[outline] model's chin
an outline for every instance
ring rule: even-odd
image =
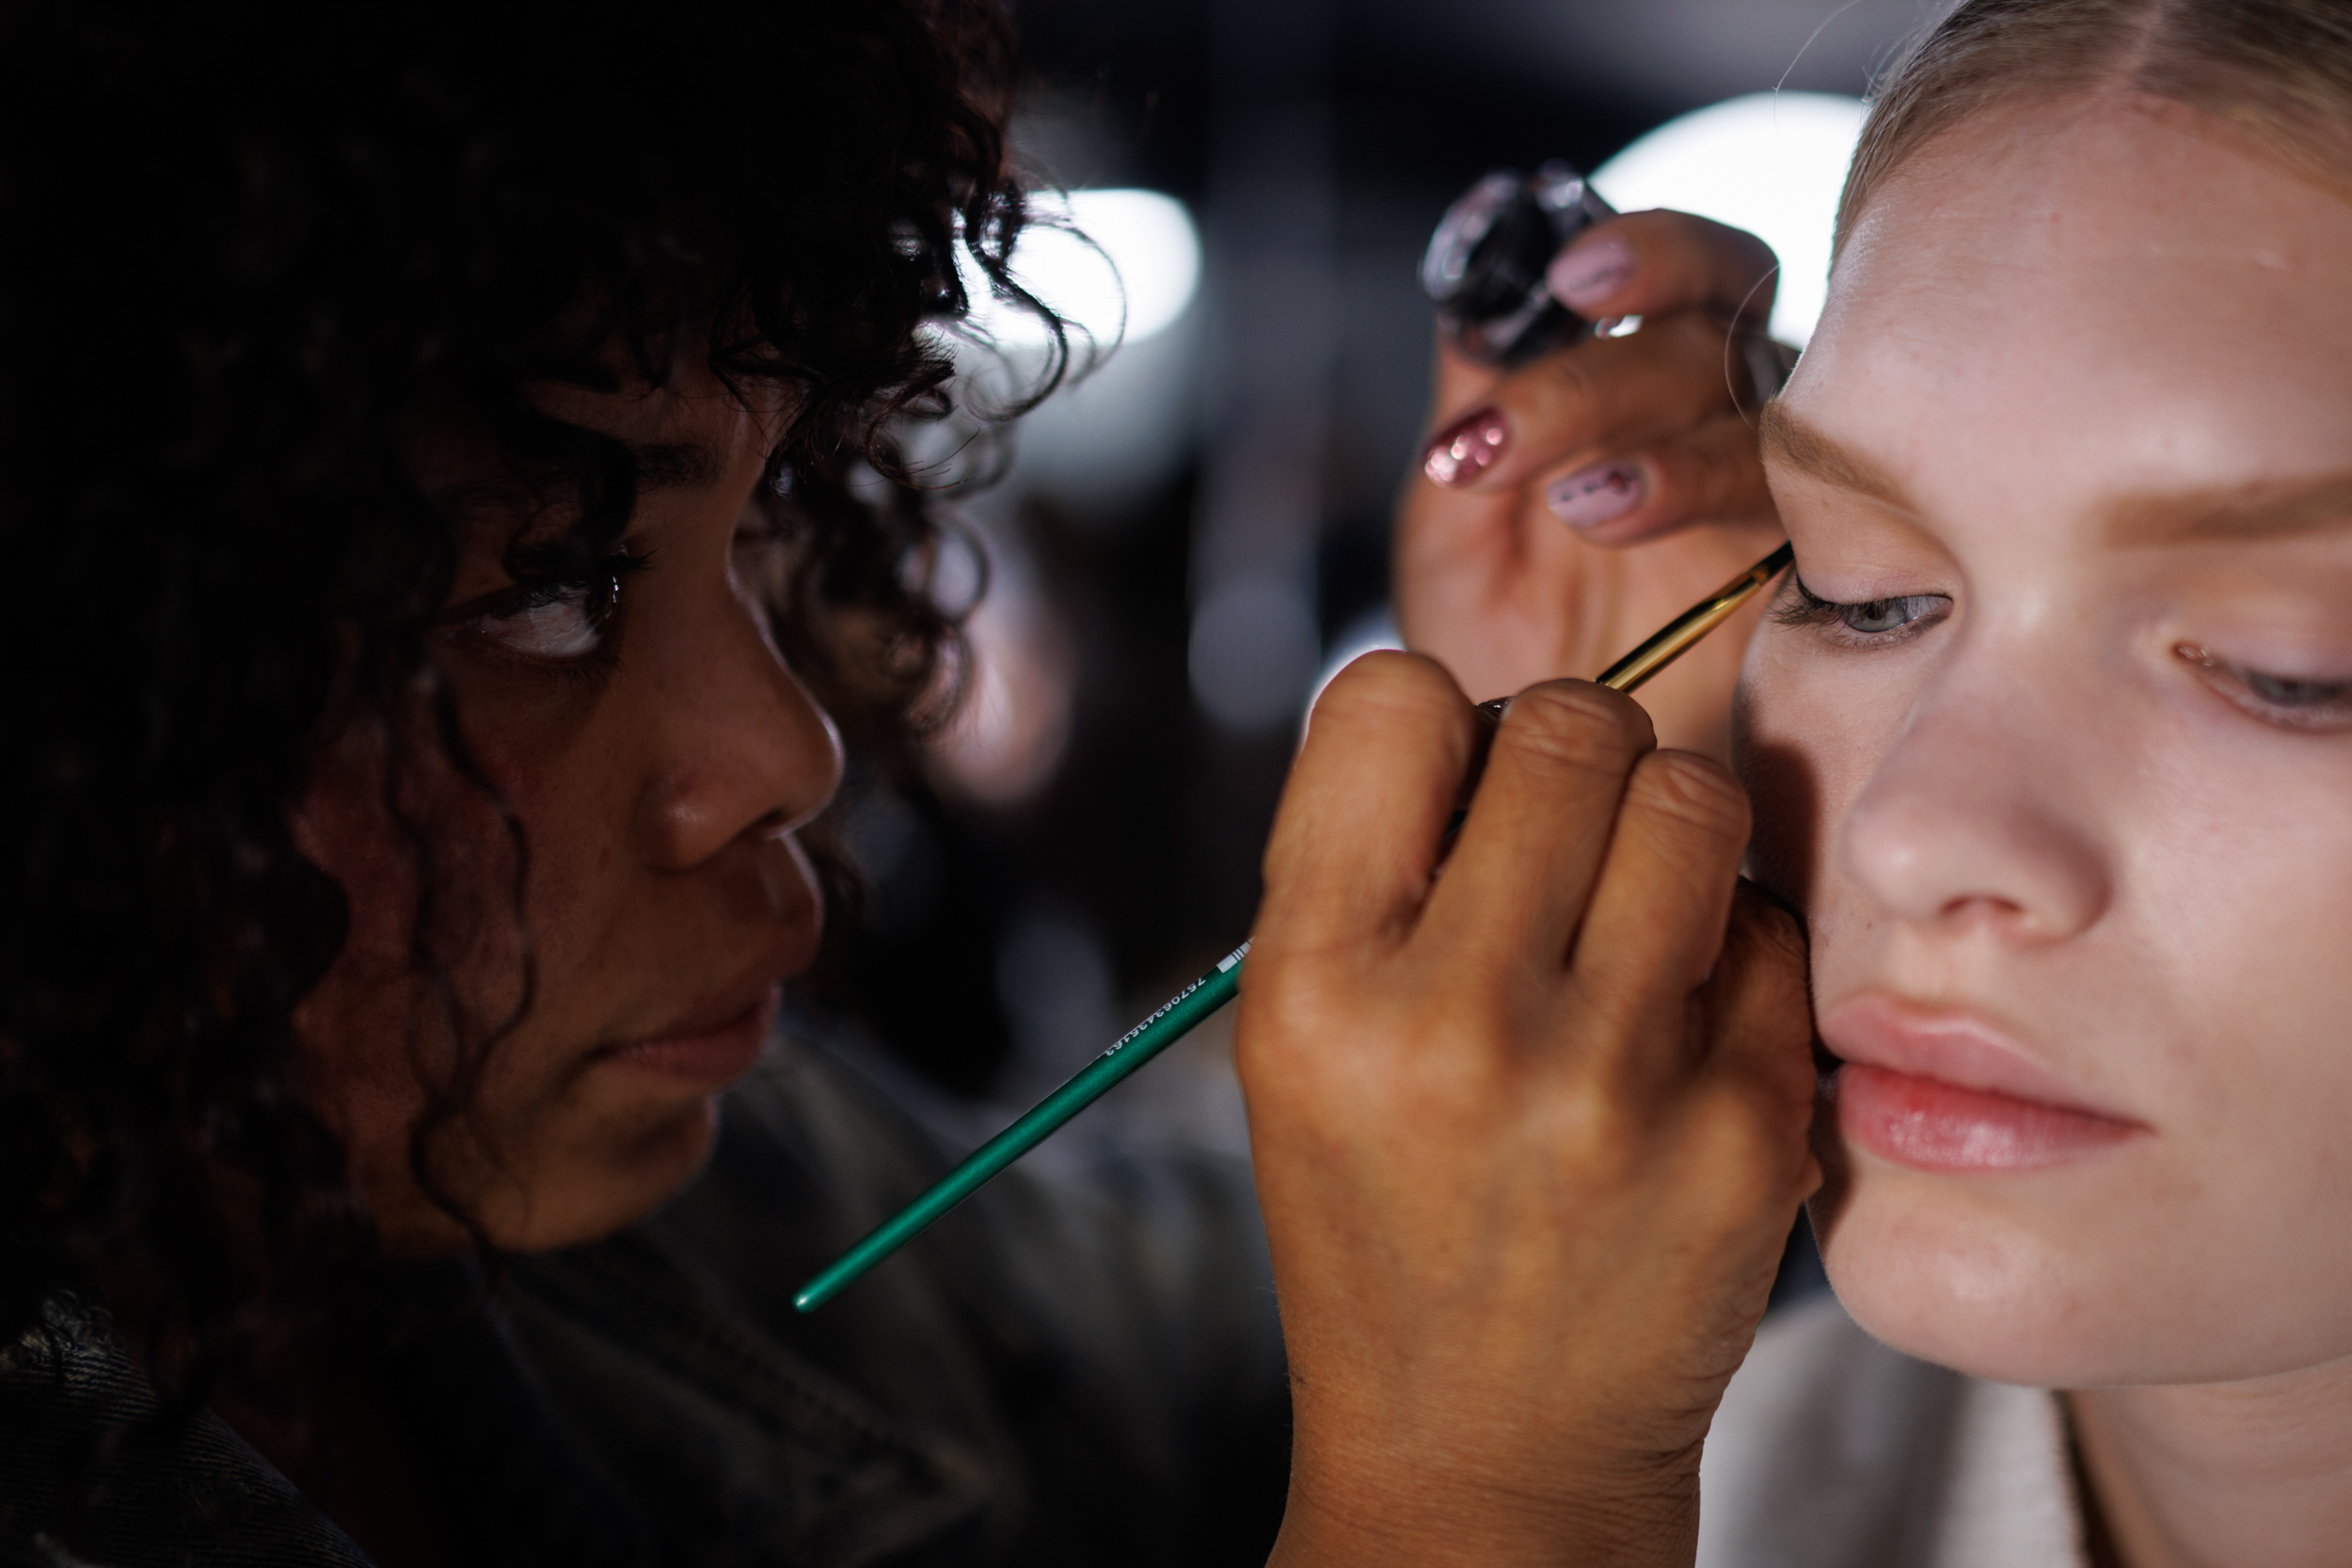
[[[1915,1357],[1991,1381],[2046,1386],[2071,1386],[2093,1380],[2090,1348],[2066,1330],[2067,1312],[2052,1299],[2052,1280],[2032,1239],[1956,1216],[1878,1203],[1867,1178],[1850,1189],[1835,1219],[1818,1227],[1825,1270],[1841,1305],[1857,1323],[1881,1341]]]
[[[1845,1309],[1874,1338],[1910,1355],[1988,1381],[2047,1387],[2235,1382],[2287,1371],[2352,1354],[2352,1332],[2309,1303],[2332,1291],[2333,1269],[2293,1281],[2259,1241],[2239,1248],[2247,1230],[2165,1192],[2159,1174],[2142,1170],[2138,1186],[2024,1178],[1994,1193],[1979,1184],[1855,1159],[1831,1205],[1817,1203],[1815,1223],[1829,1280]],[[2266,1273],[2279,1289],[2249,1291],[2247,1282]]]

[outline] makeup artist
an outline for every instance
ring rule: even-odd
[[[0,622],[0,1564],[1202,1563],[1253,1560],[1279,1513],[1289,1410],[1248,1174],[1203,1151],[1125,1158],[1114,1173],[1019,1171],[824,1314],[789,1310],[798,1281],[939,1173],[954,1150],[904,1085],[821,1046],[774,1038],[778,987],[816,952],[843,744],[887,765],[934,708],[953,626],[924,593],[939,537],[915,491],[890,483],[894,420],[946,403],[947,362],[923,325],[960,315],[959,235],[997,276],[1023,211],[1003,157],[1009,40],[977,0],[162,7],[80,0],[0,8],[0,512],[15,592]],[[1688,1517],[1677,1472],[1626,1456],[1690,1453],[1760,1306],[1779,1241],[1810,1181],[1802,963],[1788,922],[1733,889],[1745,808],[1715,763],[1657,749],[1633,705],[1574,684],[1536,688],[1502,722],[1470,823],[1432,891],[1441,822],[1486,735],[1437,665],[1394,656],[1345,675],[1320,708],[1269,861],[1271,893],[1246,996],[1244,1065],[1298,1402],[1284,1562],[1507,1561],[1531,1530],[1584,1556]],[[1666,307],[1745,299],[1754,260],[1609,300],[1659,318],[1624,351],[1694,488],[1645,505],[1709,505],[1733,432],[1718,368]],[[1449,613],[1505,607],[1506,556],[1460,557]],[[1624,604],[1628,627],[1724,575],[1695,534],[1684,575]],[[1706,1243],[1629,1272],[1587,1258],[1662,1228]],[[1654,1318],[1701,1327],[1636,1359],[1592,1325]],[[1410,761],[1350,794],[1351,757],[1402,744]],[[1610,1118],[1629,1104],[1657,1136],[1629,1143]],[[1484,394],[1450,365],[1449,408]],[[1706,714],[1666,735],[1708,744]]]

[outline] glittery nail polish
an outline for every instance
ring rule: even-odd
[[[1470,483],[1499,458],[1509,438],[1508,425],[1499,411],[1487,406],[1468,415],[1438,435],[1428,447],[1423,457],[1423,470],[1432,481],[1442,485],[1458,487]]]
[[[1546,506],[1563,521],[1579,530],[1590,529],[1626,514],[1642,502],[1644,486],[1640,469],[1630,463],[1615,462],[1590,467],[1555,482],[1545,490]]]

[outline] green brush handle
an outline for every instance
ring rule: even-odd
[[[1214,969],[1182,991],[1008,1128],[980,1148],[909,1206],[882,1225],[803,1287],[793,1299],[802,1313],[813,1311],[904,1244],[1139,1068],[1189,1032],[1236,994],[1247,942]]]
[[[803,1314],[821,1306],[1214,1012],[1235,994],[1248,942],[1154,1013],[1056,1091],[951,1171],[946,1177],[809,1282],[794,1299]],[[1601,674],[1597,683],[1625,692],[1639,687],[1722,623],[1792,562],[1792,547],[1786,544],[1689,610]],[[1500,700],[1481,706],[1498,720],[1504,703]],[[1449,832],[1467,816],[1457,810]]]

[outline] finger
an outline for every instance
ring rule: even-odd
[[[1730,1074],[1761,1078],[1779,1092],[1811,1101],[1815,1073],[1810,1044],[1814,1037],[1807,980],[1808,963],[1805,937],[1796,918],[1744,879],[1738,884],[1721,954],[1700,994],[1710,1018],[1709,1066]]]
[[[1431,402],[1431,430],[1452,424],[1465,412],[1486,402],[1495,387],[1508,372],[1501,366],[1473,359],[1454,346],[1442,325],[1436,329]]]
[[[1776,511],[1765,479],[1756,430],[1738,414],[1724,414],[1677,438],[1561,472],[1545,479],[1540,491],[1547,510],[1588,543],[1608,547],[1620,547],[1669,535],[1693,524],[1776,520]]]
[[[1552,262],[1546,277],[1555,299],[1590,320],[1703,309],[1758,326],[1770,318],[1779,266],[1772,248],[1756,236],[1702,217],[1669,210],[1625,214],[1581,232]]]
[[[1734,380],[1725,372],[1729,330],[1721,319],[1694,311],[1647,321],[1642,331],[1625,337],[1590,340],[1531,362],[1495,384],[1485,402],[1434,435],[1423,455],[1422,480],[1453,489],[1486,494],[1512,487],[1563,462],[1664,440],[1733,409]]]
[[[1597,1033],[1594,1039],[1605,1056],[1613,1039],[1630,1052],[1677,1024],[1722,953],[1740,859],[1750,830],[1746,797],[1727,770],[1713,760],[1688,752],[1658,751],[1633,768],[1569,963],[1571,982],[1582,1002],[1644,1027]],[[1665,1070],[1692,1064],[1655,1063]]]
[[[1692,214],[1661,211],[1624,215],[1588,230],[1562,251],[1547,277],[1556,298],[1565,280],[1595,307],[1589,310],[1565,300],[1590,319],[1698,309],[1759,326],[1769,316],[1778,274],[1771,247],[1754,235]],[[1435,424],[1445,425],[1484,399],[1504,372],[1457,351],[1439,328],[1433,378]]]
[[[1705,1047],[1699,1069],[1732,1137],[1714,1140],[1724,1171],[1720,1185],[1748,1191],[1759,1201],[1789,1208],[1820,1186],[1823,1174],[1808,1136],[1818,1108],[1806,957],[1802,930],[1795,920],[1744,879],[1737,889],[1722,954],[1700,995]],[[1785,1233],[1786,1219],[1772,1215]]]
[[[1471,706],[1440,665],[1418,655],[1381,651],[1354,661],[1330,683],[1314,707],[1303,745],[1283,792],[1264,861],[1265,892],[1257,929],[1268,940],[1293,950],[1355,949],[1403,941],[1423,898],[1460,783],[1481,738]]]
[[[1555,681],[1531,688],[1511,700],[1491,744],[1485,771],[1443,878],[1429,896],[1422,926],[1454,947],[1454,961],[1508,970],[1558,974],[1609,843],[1613,820],[1635,762],[1655,745],[1649,719],[1630,699],[1583,681]]]

